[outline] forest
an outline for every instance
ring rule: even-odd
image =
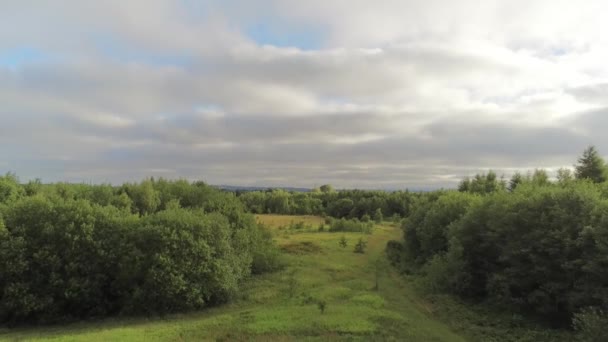
[[[279,270],[286,266],[279,247],[265,226],[257,222],[253,214],[316,215],[325,218],[318,231],[371,233],[375,224],[389,223],[401,227],[403,239],[387,241],[384,257],[404,277],[414,277],[429,292],[450,295],[469,303],[482,303],[525,320],[539,322],[549,329],[575,330],[582,341],[602,341],[604,327],[608,325],[608,177],[606,165],[595,147],[588,147],[577,161],[574,170],[560,169],[553,180],[545,170],[538,169],[524,174],[516,173],[508,180],[491,171],[462,180],[456,189],[443,189],[429,192],[352,190],[335,190],[328,184],[308,192],[291,192],[280,190],[233,192],[220,190],[204,183],[150,178],[138,183],[127,183],[119,186],[63,183],[43,184],[39,179],[22,184],[14,173],[0,177],[0,323],[7,325],[66,322],[87,318],[130,315],[160,315],[198,310],[226,303],[238,296],[244,281],[252,276]]]

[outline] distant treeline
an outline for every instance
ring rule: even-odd
[[[0,323],[45,322],[122,314],[149,313],[165,313],[196,309],[227,301],[238,289],[239,283],[250,274],[273,270],[280,267],[279,253],[269,234],[259,228],[251,214],[247,213],[234,194],[221,191],[199,182],[156,180],[151,179],[135,184],[125,184],[121,186],[73,184],[41,184],[39,180],[20,185],[16,175],[9,174],[0,178]]]
[[[412,193],[408,191],[398,191],[394,192],[361,190],[344,190],[336,191],[329,185],[324,185],[310,192],[290,192],[279,189],[264,191],[254,191],[238,193],[238,197],[249,211],[256,214],[315,215],[329,216],[337,218],[354,218],[363,219],[367,216],[372,217],[379,215],[386,218],[405,217],[409,215],[410,203],[414,197],[418,197],[419,193]]]
[[[543,317],[556,326],[569,326],[574,314],[575,327],[595,330],[597,341],[604,340],[603,330],[608,321],[604,315],[608,308],[608,187],[606,166],[594,148],[590,146],[578,161],[574,173],[567,169],[559,170],[557,180],[551,181],[545,171],[538,170],[526,175],[516,174],[508,182],[500,179],[492,172],[461,181],[458,191],[443,191],[424,194],[413,200],[409,217],[403,223],[404,241],[391,241],[386,248],[389,258],[405,272],[422,275],[428,288],[434,291],[452,293],[466,298],[488,302],[495,306]]]

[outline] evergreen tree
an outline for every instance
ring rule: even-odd
[[[519,184],[523,182],[523,178],[520,172],[516,172],[511,178],[509,182],[508,190],[512,192],[513,191],[514,191]]]
[[[606,167],[605,163],[594,146],[589,146],[583,153],[583,154],[578,160],[578,165],[575,165],[575,174],[577,179],[589,179],[596,183],[600,183],[606,181]]]

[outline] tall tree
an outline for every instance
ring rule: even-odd
[[[517,173],[514,173],[509,182],[508,190],[512,192],[513,191],[514,191],[519,184],[523,182],[523,178],[520,172],[515,172]]]
[[[594,146],[590,146],[584,150],[583,155],[578,159],[578,163],[575,167],[575,174],[577,179],[589,179],[596,183],[600,183],[606,181],[606,165],[604,161]]]

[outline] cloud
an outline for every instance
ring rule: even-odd
[[[225,184],[312,186],[330,182],[339,187],[392,188],[453,186],[461,177],[492,168],[507,175],[524,168],[570,166],[586,145],[595,143],[601,151],[608,150],[608,143],[602,131],[606,115],[608,40],[603,33],[606,5],[600,1],[540,1],[530,2],[474,1],[272,1],[137,1],[73,2],[38,1],[36,6],[27,6],[21,1],[7,1],[0,16],[0,134],[1,170],[14,170],[25,179],[120,182],[149,176],[184,177]]]

